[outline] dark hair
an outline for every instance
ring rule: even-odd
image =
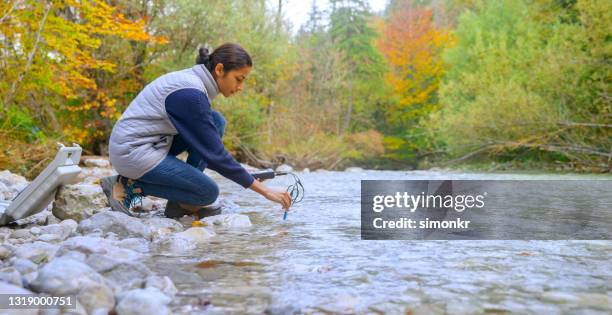
[[[217,64],[222,63],[226,72],[236,69],[240,69],[246,66],[251,67],[253,64],[250,55],[239,45],[235,43],[224,43],[215,49],[211,55],[207,48],[202,47],[198,49],[198,55],[196,59],[196,64],[202,64],[212,73]]]

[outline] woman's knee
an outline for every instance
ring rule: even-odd
[[[220,191],[218,186],[215,182],[211,180],[210,182],[205,185],[200,186],[197,192],[198,205],[207,205],[211,204],[218,198]]]

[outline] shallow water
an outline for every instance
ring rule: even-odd
[[[151,269],[172,279],[180,292],[172,306],[176,313],[224,314],[229,313],[269,313],[284,314],[299,310],[304,313],[376,313],[403,314],[410,312],[427,314],[446,313],[456,314],[503,313],[507,312],[548,314],[567,313],[609,314],[612,310],[612,241],[365,241],[360,239],[360,179],[612,179],[600,176],[529,174],[488,174],[421,171],[411,172],[387,171],[365,171],[361,172],[316,172],[299,174],[307,191],[304,200],[290,210],[287,221],[283,221],[281,208],[256,194],[224,179],[219,180],[223,197],[238,206],[225,212],[247,213],[253,224],[252,228],[221,231],[205,246],[187,256],[156,255],[147,263]],[[284,178],[266,182],[271,186],[289,184]]]

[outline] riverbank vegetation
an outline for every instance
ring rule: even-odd
[[[330,0],[327,8],[312,6],[307,23],[298,28],[291,25],[284,12],[283,1],[210,0],[138,1],[47,1],[11,0],[0,3],[0,165],[33,177],[54,153],[54,142],[79,143],[87,154],[107,154],[107,140],[113,125],[141,88],[159,75],[193,65],[198,44],[213,48],[226,41],[238,42],[251,53],[255,65],[244,92],[235,98],[218,98],[213,105],[229,120],[224,144],[240,160],[263,168],[287,163],[299,168],[339,168],[351,165],[378,168],[423,168],[435,166],[452,167],[460,163],[492,163],[520,168],[533,165],[591,172],[610,172],[612,165],[612,97],[610,93],[612,41],[612,2],[604,0],[516,0],[494,1],[464,0],[391,0],[384,12],[372,12],[365,0]]]

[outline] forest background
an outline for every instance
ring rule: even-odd
[[[56,142],[81,144],[86,154],[106,156],[108,138],[114,123],[144,85],[164,73],[193,66],[198,44],[213,48],[225,42],[238,42],[248,50],[255,62],[244,92],[233,98],[217,98],[213,106],[229,120],[224,143],[238,160],[263,168],[286,163],[298,169],[339,169],[350,166],[384,169],[408,169],[438,167],[455,167],[493,170],[524,169],[600,172],[612,172],[612,98],[610,87],[612,72],[612,0],[391,0],[382,14],[373,14],[365,0],[330,0],[329,8],[319,8],[313,3],[307,23],[296,31],[284,16],[282,0],[276,0],[273,7],[267,0],[112,0],[9,0],[0,2],[0,169],[9,169],[33,178],[55,154]]]

